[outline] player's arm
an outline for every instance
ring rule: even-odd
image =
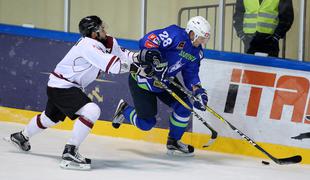
[[[200,83],[200,79],[198,73],[199,73],[200,61],[198,60],[194,60],[196,61],[186,64],[187,65],[183,68],[182,72],[182,76],[184,81],[185,86],[190,90],[192,91],[196,90],[196,85],[197,87]]]
[[[127,49],[120,47],[116,39],[114,37],[113,39],[113,45],[111,54],[113,54],[119,57],[120,58],[121,66],[121,72],[119,73],[124,73],[129,72],[129,68],[131,64],[135,62],[136,63],[138,62],[137,58],[139,54],[139,52],[133,52]]]
[[[196,101],[194,101],[194,107],[200,110],[206,110],[206,106],[208,101],[208,98],[206,90],[201,86],[199,75],[200,60],[196,60],[196,61],[187,64],[185,68],[184,67],[182,71],[182,75],[184,82],[185,86],[190,90],[191,90],[196,98]]]

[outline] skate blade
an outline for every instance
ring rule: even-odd
[[[12,141],[10,137],[3,137],[4,142],[5,141],[11,145],[15,147],[19,150],[22,151],[18,145]]]
[[[186,157],[193,157],[194,155],[194,153],[185,153],[175,150],[167,150],[167,155],[171,156]]]
[[[75,170],[89,170],[91,169],[91,165],[89,164],[82,164],[71,161],[66,160],[62,160],[60,164],[60,167],[64,169]]]
[[[10,137],[3,137],[2,139],[8,143],[16,148],[21,152],[28,152],[23,150],[17,145],[17,144],[12,141]]]
[[[7,142],[9,143],[13,143],[10,138],[11,137],[3,137],[2,139]]]
[[[19,150],[22,151],[18,145],[12,141],[10,137],[3,137],[4,142],[5,141],[11,145],[15,147]]]

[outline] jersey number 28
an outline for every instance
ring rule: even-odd
[[[170,36],[169,35],[167,31],[164,31],[160,34],[159,35],[160,38],[163,42],[163,47],[165,47],[171,44],[172,43],[172,39],[168,37]]]

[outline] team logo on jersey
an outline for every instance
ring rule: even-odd
[[[152,42],[148,40],[144,42],[146,43],[143,45],[147,48],[157,48],[160,47],[156,44],[155,44]]]
[[[182,63],[182,58],[173,65],[169,68],[168,72],[171,73],[177,70],[182,67],[185,63]]]
[[[150,41],[157,45],[161,44],[160,43],[160,41],[158,37],[154,34],[150,34],[148,37],[149,40],[152,40]]]
[[[176,48],[176,49],[181,50],[183,49],[185,45],[185,41],[183,41],[179,42],[179,43]]]
[[[195,61],[196,59],[197,58],[193,55],[182,50],[179,54],[180,57],[181,55],[181,57],[190,61]]]

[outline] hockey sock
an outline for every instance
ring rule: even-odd
[[[93,126],[93,122],[81,116],[75,121],[74,126],[72,132],[72,136],[69,140],[67,144],[75,145],[77,148],[83,142],[91,130]]]
[[[53,126],[57,124],[51,120],[46,116],[44,111],[43,110],[42,114],[37,115],[30,120],[30,121],[23,131],[22,130],[23,135],[29,138],[36,134],[41,132],[45,129]]]
[[[169,137],[171,137],[177,140],[181,139],[181,138],[185,131],[188,124],[189,118],[190,117],[182,117],[178,115],[174,112],[173,112],[169,118],[170,126]]]
[[[142,130],[147,131],[153,128],[156,123],[156,119],[155,117],[144,119],[138,117],[136,112],[134,108],[130,106],[129,106],[124,110],[123,114],[127,123],[130,123],[135,126]]]
[[[67,144],[75,145],[77,148],[82,143],[90,132],[95,122],[100,116],[100,109],[98,105],[92,102],[90,103],[88,103],[81,108],[75,113],[81,116],[75,121],[74,126],[72,132],[72,136],[69,140]]]
[[[128,106],[123,112],[123,114],[125,118],[124,122],[129,123],[130,123],[136,126],[135,124],[136,118],[136,113],[135,109],[131,106]]]

